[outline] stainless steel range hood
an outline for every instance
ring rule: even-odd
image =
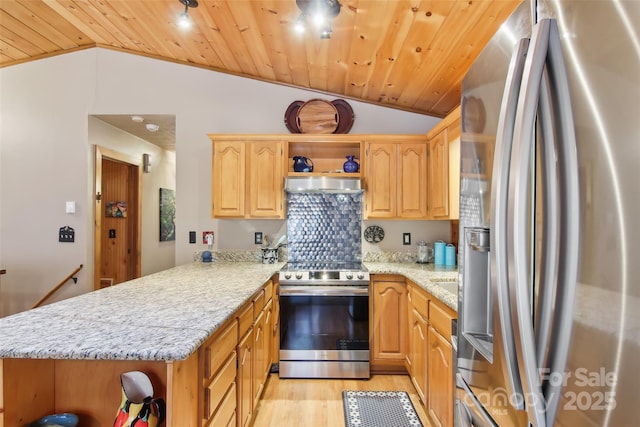
[[[351,193],[362,192],[360,178],[350,177],[335,177],[313,176],[307,177],[287,177],[285,183],[285,191],[292,193],[324,192],[339,193]]]

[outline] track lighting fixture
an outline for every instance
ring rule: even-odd
[[[188,8],[194,8],[198,7],[198,0],[179,0],[185,7],[184,11],[179,15],[178,22],[179,27],[185,29],[189,28],[193,24],[188,14]]]
[[[316,28],[319,32],[321,39],[329,39],[332,31],[331,20],[338,16],[342,5],[336,0],[296,0],[296,4],[301,11],[301,14],[295,22],[295,27],[296,31],[301,32],[305,31],[308,22],[310,21]]]

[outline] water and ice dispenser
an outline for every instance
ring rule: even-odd
[[[493,324],[490,261],[490,233],[488,228],[465,228],[464,243],[464,267],[461,297],[463,301],[459,327],[462,334],[469,343],[489,361],[493,362]]]

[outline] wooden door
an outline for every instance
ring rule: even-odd
[[[284,218],[283,196],[284,192],[284,181],[283,176],[284,163],[283,156],[284,152],[283,147],[284,143],[280,141],[256,141],[247,143],[247,151],[248,157],[247,166],[249,174],[248,190],[249,194],[249,216],[256,218]]]
[[[428,206],[430,218],[446,218],[449,214],[449,149],[447,134],[447,130],[445,129],[434,137],[430,142],[429,153],[429,181]]]
[[[425,143],[404,143],[398,144],[398,158],[397,207],[397,216],[401,218],[416,218],[427,219],[427,154],[428,146],[425,139]]]
[[[442,427],[453,427],[453,405],[454,393],[452,357],[452,347],[450,343],[432,327],[429,327],[428,334],[428,372],[427,387],[428,393],[427,406],[428,412],[432,420],[438,425]]]
[[[396,200],[397,196],[396,189],[397,159],[397,147],[395,143],[389,143],[367,142],[366,157],[367,162],[366,175],[365,212],[367,218],[392,218],[396,216]]]
[[[102,198],[102,208],[95,214],[101,216],[100,246],[100,262],[99,266],[100,278],[108,279],[111,284],[116,284],[139,277],[138,255],[139,251],[138,240],[138,167],[124,162],[103,157],[101,166]]]
[[[241,141],[214,141],[213,146],[212,189],[212,204],[213,202],[212,215],[215,217],[243,217],[245,214],[245,169],[246,165],[245,158],[245,143]]]
[[[373,321],[370,326],[372,335],[372,353],[371,358],[372,368],[383,371],[392,370],[403,367],[408,345],[407,334],[407,308],[406,287],[404,281],[391,281],[384,280],[373,282],[372,296],[373,302]]]

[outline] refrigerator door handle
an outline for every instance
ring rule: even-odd
[[[555,120],[558,126],[554,130],[558,158],[560,221],[559,232],[558,283],[553,312],[553,326],[551,330],[548,367],[549,375],[563,374],[566,368],[570,345],[573,321],[573,314],[579,265],[580,241],[580,203],[579,172],[576,137],[567,73],[564,61],[558,28],[556,20],[550,20],[550,36],[547,60]],[[544,392],[547,402],[547,425],[554,425],[560,399],[562,383],[554,381],[544,381]]]
[[[543,20],[534,26],[531,47],[527,56],[516,116],[511,164],[512,168],[509,181],[509,207],[508,222],[513,229],[508,241],[509,259],[509,281],[516,346],[516,351],[519,362],[520,374],[529,422],[535,427],[546,427],[545,405],[538,368],[530,299],[531,277],[529,269],[530,243],[530,200],[531,177],[530,168],[534,143],[534,129],[541,84],[547,54],[550,24],[548,20]]]
[[[546,67],[541,83],[538,120],[542,143],[540,145],[540,163],[542,195],[542,233],[539,244],[540,250],[535,252],[541,257],[539,276],[538,296],[534,304],[536,315],[535,319],[536,353],[537,362],[539,367],[547,367],[550,355],[550,337],[552,333],[552,321],[554,309],[553,301],[556,296],[558,277],[559,237],[559,218],[560,214],[559,205],[559,180],[556,155],[556,142],[554,132],[552,99],[553,97],[549,74]]]
[[[507,263],[507,241],[508,181],[517,103],[527,51],[529,46],[529,38],[522,38],[516,45],[510,61],[500,110],[496,140],[496,155],[494,161],[492,173],[492,180],[491,231],[491,245],[490,262],[491,280],[500,322],[504,360],[503,368],[509,390],[509,395],[522,395],[522,388],[516,355],[515,343],[509,294]],[[524,410],[524,401],[520,399],[514,399],[513,406],[520,410]]]

